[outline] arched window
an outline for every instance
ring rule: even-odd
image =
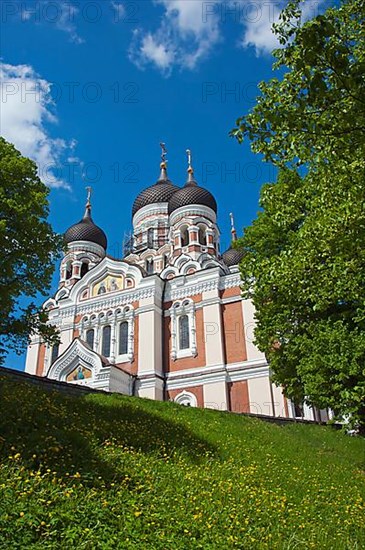
[[[66,268],[66,280],[69,280],[72,276],[72,265],[71,263],[67,263]]]
[[[53,364],[58,357],[59,353],[59,344],[55,344],[54,346],[53,344],[51,355],[51,365]]]
[[[184,247],[188,245],[189,243],[189,234],[188,229],[187,227],[183,227],[181,230],[181,246]]]
[[[85,263],[82,263],[80,275],[81,275],[81,278],[88,272],[89,268],[89,267],[88,263],[84,262]]]
[[[102,354],[105,358],[110,356],[111,344],[111,327],[108,325],[103,328],[102,337]]]
[[[200,244],[205,246],[207,244],[206,231],[205,227],[203,226],[199,226],[199,242]]]
[[[167,253],[165,253],[163,257],[163,264],[164,268],[166,268],[168,264],[169,260],[169,254]]]
[[[153,260],[152,258],[148,258],[147,260],[146,258],[146,270],[147,274],[153,274],[154,270],[154,265]]]
[[[93,349],[94,347],[94,329],[89,329],[86,333],[86,341],[90,348]]]
[[[129,322],[125,321],[120,324],[119,329],[119,355],[124,355],[128,353],[128,323]]]
[[[147,232],[147,244],[148,248],[153,248],[154,246],[154,232],[153,228],[149,228]]]
[[[190,346],[189,322],[189,319],[187,315],[183,315],[179,317],[179,349],[181,350],[188,349]]]
[[[189,392],[184,391],[182,392],[176,396],[174,401],[179,404],[184,406],[195,407],[197,406],[197,400],[195,395]]]
[[[296,418],[303,418],[304,415],[303,410],[303,405],[301,404],[293,402],[294,408],[294,414]]]

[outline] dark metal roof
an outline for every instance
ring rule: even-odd
[[[138,210],[150,204],[163,203],[167,203],[171,197],[180,188],[176,186],[168,179],[166,162],[163,160],[160,166],[161,170],[159,179],[155,184],[143,190],[137,197],[134,202],[132,209],[132,218]]]
[[[103,230],[96,225],[93,221],[91,217],[91,208],[87,206],[83,219],[79,222],[71,226],[66,232],[64,236],[65,242],[68,244],[72,242],[79,241],[85,241],[92,242],[101,246],[106,250],[107,246],[107,238]]]
[[[169,180],[160,180],[155,184],[143,190],[137,197],[134,202],[132,209],[132,216],[134,216],[138,210],[150,204],[161,203],[167,203],[174,193],[180,189],[176,186]]]
[[[241,261],[244,255],[244,251],[243,250],[235,249],[230,247],[227,251],[225,251],[222,255],[223,260],[228,267],[235,266],[233,265],[238,265]]]
[[[217,214],[217,204],[215,199],[211,193],[207,190],[197,185],[196,181],[190,181],[190,182],[173,194],[169,202],[169,214],[181,207],[191,205],[201,205],[206,206],[210,208]]]

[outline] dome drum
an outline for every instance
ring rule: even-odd
[[[187,217],[197,218],[197,217],[205,219],[214,224],[218,223],[217,222],[217,216],[215,212],[210,207],[202,205],[196,204],[189,205],[183,206],[175,210],[170,214],[170,224],[173,226],[180,222],[182,220]]]

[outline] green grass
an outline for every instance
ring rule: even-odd
[[[176,405],[114,395],[94,394],[73,397],[43,391],[34,385],[0,378],[1,395],[0,548],[111,549],[117,548],[166,549],[324,549],[333,550],[365,548],[364,516],[365,512],[365,440],[347,436],[328,427],[293,424],[282,427],[256,419],[212,411],[186,408]]]

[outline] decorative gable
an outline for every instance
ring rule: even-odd
[[[103,381],[109,381],[110,365],[98,354],[92,350],[80,339],[76,338],[65,351],[51,366],[46,377],[52,379],[85,385],[91,385],[94,387],[103,387]]]

